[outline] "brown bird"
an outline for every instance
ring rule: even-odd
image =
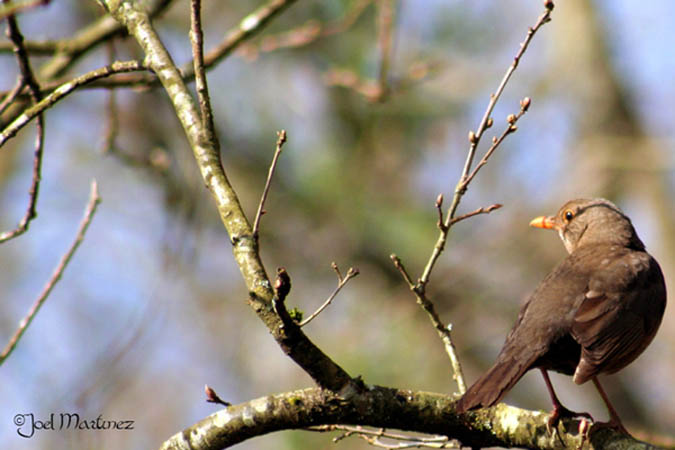
[[[666,289],[663,275],[657,261],[647,253],[630,220],[612,203],[603,199],[578,199],[567,202],[554,217],[538,217],[530,222],[530,226],[557,230],[569,255],[542,281],[524,305],[493,366],[471,386],[457,404],[458,413],[498,403],[527,371],[534,368],[540,369],[553,403],[553,410],[548,422],[550,428],[563,416],[590,416],[585,413],[575,413],[562,406],[554,391],[547,372],[551,370],[572,376],[576,385],[592,380],[608,409],[611,420],[605,424],[627,433],[597,378],[600,373],[615,373],[636,359],[653,339],[660,324],[666,305]]]

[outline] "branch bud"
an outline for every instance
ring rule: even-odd
[[[476,135],[474,131],[469,131],[468,138],[470,144],[475,144],[477,143],[477,139]]]
[[[280,302],[283,302],[290,291],[291,287],[291,282],[290,277],[287,272],[285,268],[281,267],[277,269],[277,277],[275,281],[274,287],[276,292],[277,298]]]
[[[524,97],[520,102],[521,109],[522,111],[526,111],[528,110],[531,103],[531,99],[528,97]]]

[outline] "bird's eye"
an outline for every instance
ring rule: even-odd
[[[564,219],[569,222],[574,216],[574,214],[572,210],[566,210],[563,215]]]

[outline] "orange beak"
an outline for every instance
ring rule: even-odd
[[[548,229],[553,229],[554,227],[554,222],[552,217],[540,216],[532,220],[529,224],[530,226],[539,228]]]

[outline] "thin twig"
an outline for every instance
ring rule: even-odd
[[[264,189],[258,206],[252,230],[253,236],[257,239],[259,231],[260,219],[265,212],[263,208],[269,192],[272,178],[276,169],[277,163],[282,151],[283,146],[286,141],[286,130],[282,130],[277,132],[278,139],[277,137],[276,147],[272,162],[269,169]]]
[[[115,141],[119,130],[119,123],[116,96],[116,91],[112,89],[107,92],[105,112],[105,124],[103,138],[103,148],[102,153],[106,154],[109,153],[117,153]]]
[[[65,76],[67,72],[83,55],[87,54],[96,46],[113,38],[124,35],[124,27],[108,15],[102,15],[99,19],[80,29],[71,37],[67,39],[56,41],[55,54],[41,66],[38,73],[41,80],[54,80],[58,77]],[[173,0],[155,0],[147,3],[149,17],[153,19],[168,9]]]
[[[132,60],[132,61],[118,62],[96,69],[79,76],[60,85],[36,104],[27,108],[0,132],[0,148],[2,146],[33,119],[41,113],[77,89],[92,82],[118,73],[146,70],[143,62]]]
[[[331,268],[335,271],[338,278],[338,281],[341,282],[343,278],[343,276],[336,262],[331,262]]]
[[[343,278],[337,270],[338,276],[338,284],[334,291],[327,299],[317,310],[304,320],[299,323],[299,327],[305,326],[321,313],[333,300],[340,291],[349,281],[351,279],[355,277],[359,274],[359,270],[356,268],[352,268],[350,267]],[[334,268],[338,266],[334,266]]]
[[[529,29],[526,37],[515,57],[502,79],[496,92],[490,96],[490,100],[476,132],[470,131],[469,140],[470,145],[466,161],[444,223],[447,227],[454,216],[462,198],[469,184],[465,182],[470,173],[471,167],[477,147],[484,132],[492,125],[493,121],[491,114],[505,87],[532,39],[541,26],[547,23],[551,20],[550,16],[553,9],[553,3],[546,1],[545,6],[545,11],[538,19],[535,25]],[[430,275],[433,268],[444,248],[447,240],[448,232],[442,229],[431,256],[428,261],[418,283],[420,289],[424,289],[429,280]]]
[[[87,229],[95,213],[100,200],[96,181],[94,179],[91,184],[90,194],[86,209],[73,242],[67,251],[62,257],[49,280],[44,286],[42,291],[26,315],[21,321],[17,330],[0,355],[0,366],[12,352],[39,310],[46,300],[58,281],[59,281],[64,271],[83,239]]]
[[[435,264],[445,247],[449,233],[450,227],[461,220],[497,209],[497,205],[483,208],[456,218],[455,214],[462,197],[466,191],[469,184],[477,174],[481,167],[485,165],[490,157],[507,136],[517,130],[515,123],[526,112],[530,105],[530,99],[526,97],[520,104],[520,112],[516,115],[512,114],[507,117],[508,126],[500,138],[494,138],[491,146],[473,171],[471,167],[476,150],[484,131],[493,126],[492,112],[505,87],[534,35],[541,26],[549,21],[551,12],[554,6],[552,0],[546,0],[545,5],[545,11],[538,19],[534,27],[529,28],[527,35],[511,65],[507,70],[496,92],[492,94],[484,115],[476,132],[470,131],[468,136],[469,144],[469,149],[463,170],[455,190],[452,202],[443,221],[439,217],[439,225],[440,233],[431,255],[421,276],[415,284],[396,255],[392,255],[392,260],[415,295],[418,303],[427,313],[442,340],[451,362],[453,369],[453,377],[457,382],[460,393],[464,393],[466,389],[460,364],[450,335],[451,325],[443,326],[433,304],[427,297],[425,293],[429,278]],[[436,203],[436,208],[442,216],[442,197],[438,197]]]
[[[275,17],[292,5],[298,0],[270,0],[270,1],[242,19],[234,28],[227,32],[223,40],[204,55],[204,67],[208,69],[227,57],[242,44],[256,35]],[[155,74],[134,74],[100,81],[91,87],[105,87],[109,88],[118,87],[160,86],[160,81]],[[195,77],[194,63],[190,61],[183,65],[180,69],[181,76],[184,81],[190,81]]]
[[[545,11],[538,19],[534,26],[528,29],[527,35],[524,41],[520,44],[520,48],[503,77],[496,91],[490,96],[490,100],[476,132],[475,133],[475,139],[471,140],[470,150],[469,150],[460,182],[468,175],[476,149],[485,130],[489,128],[490,120],[492,112],[512,75],[516,69],[529,44],[539,28],[550,21],[550,16],[553,9],[553,3],[545,4]],[[454,208],[450,210],[454,215]]]
[[[119,129],[119,125],[116,96],[116,90],[110,89],[107,93],[107,97],[105,113],[105,123],[103,145],[103,153],[111,153],[115,151],[115,142]],[[114,40],[107,41],[106,50],[109,65],[114,61],[116,52],[115,51]]]
[[[195,84],[203,127],[207,135],[204,137],[208,140],[215,140],[216,138],[214,123],[205,71],[203,47],[203,32],[201,22],[201,0],[191,0],[191,24],[190,37],[192,48],[193,59],[195,78]]]
[[[4,2],[5,4],[0,7],[0,21],[6,17],[11,16],[19,12],[32,8],[39,6],[45,6],[50,3],[50,0],[25,0],[21,2]]]
[[[451,220],[450,224],[451,226],[461,221],[480,214],[488,214],[493,211],[502,207],[502,204],[494,204],[489,206],[479,208],[473,211],[454,218]]]
[[[328,432],[341,431],[344,433],[332,439],[335,443],[347,437],[355,435],[364,439],[373,445],[378,447],[390,449],[421,448],[433,448],[438,449],[455,448],[459,448],[458,443],[450,440],[447,436],[438,435],[426,436],[418,436],[401,433],[392,432],[382,428],[376,429],[367,428],[362,426],[338,425],[323,425],[306,428],[308,431],[321,432]],[[382,438],[388,439],[398,442],[392,444],[381,441]]]
[[[445,326],[439,316],[432,301],[428,299],[425,292],[419,290],[416,283],[412,279],[405,268],[400,258],[393,253],[390,257],[413,293],[415,294],[417,302],[427,314],[433,326],[436,330],[443,343],[447,354],[450,360],[453,371],[452,377],[456,380],[460,395],[467,391],[462,368],[456,353],[456,350],[451,338],[451,325]]]
[[[470,174],[464,178],[458,187],[459,190],[465,191],[468,185],[482,167],[486,164],[488,160],[509,134],[513,133],[517,130],[516,123],[527,111],[531,103],[530,97],[525,97],[521,102],[521,109],[516,115],[512,114],[507,117],[508,125],[499,137],[499,138],[494,137],[491,146]]]
[[[249,59],[254,56],[259,52],[270,52],[285,48],[296,48],[310,44],[321,38],[327,37],[347,31],[357,20],[363,13],[368,5],[375,0],[356,0],[351,3],[349,8],[341,18],[331,22],[323,23],[315,19],[310,20],[298,27],[275,34],[268,34],[258,43],[250,43],[242,47],[243,52]]]
[[[44,117],[40,113],[37,118],[36,128],[37,130],[34,155],[33,158],[33,165],[31,185],[29,191],[29,200],[26,212],[15,229],[0,234],[0,243],[4,242],[25,233],[28,229],[30,222],[37,216],[36,209],[37,200],[40,186],[42,158],[44,146]],[[14,50],[19,68],[20,73],[19,77],[20,81],[17,85],[25,85],[28,89],[33,105],[37,104],[41,99],[40,87],[34,75],[28,58],[28,54],[23,44],[24,38],[20,31],[15,17],[11,15],[6,18],[8,23],[7,30],[7,35],[14,45]],[[4,4],[8,1],[3,0]]]
[[[415,284],[405,268],[400,258],[395,254],[391,254],[390,256],[395,266],[399,271],[406,282],[411,289],[414,290]]]
[[[5,110],[19,95],[25,86],[25,83],[22,77],[18,77],[17,81],[11,91],[7,92],[4,98],[0,104],[0,114],[2,114]]]
[[[438,214],[438,218],[437,225],[442,231],[444,229],[444,225],[443,218],[444,217],[442,207],[444,197],[443,197],[442,193],[439,193],[435,202],[435,206]]]

